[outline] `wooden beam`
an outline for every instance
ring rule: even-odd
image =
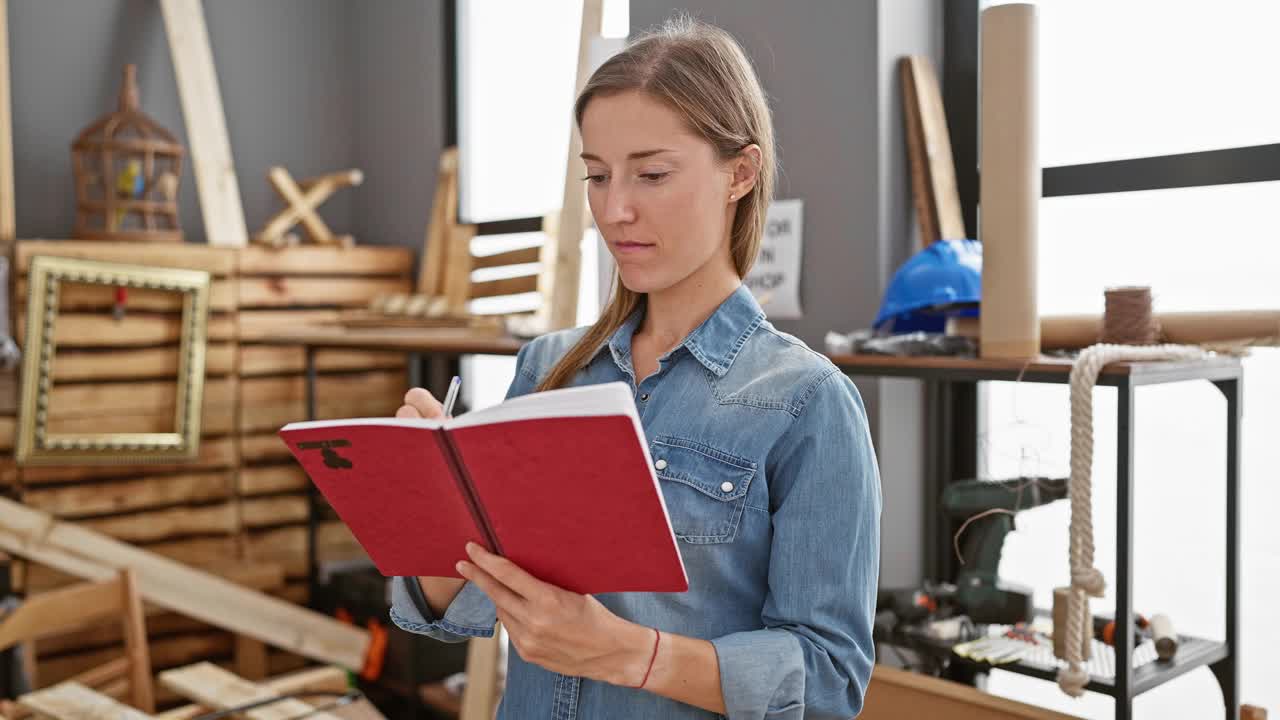
[[[11,109],[11,94],[9,56],[7,0],[0,0],[0,245],[12,243],[16,239],[15,220],[15,194],[13,148],[13,133]]]
[[[198,458],[187,463],[123,465],[26,467],[22,469],[22,482],[28,486],[81,481],[156,475],[167,473],[191,472],[234,467],[240,465],[240,455],[233,439],[228,437],[201,440]],[[0,458],[0,482],[11,484],[18,480],[18,468],[12,462],[12,458]]]
[[[131,347],[163,345],[178,342],[181,337],[182,324],[180,314],[154,314],[132,313],[117,321],[107,312],[95,313],[59,313],[55,325],[55,344],[58,348]],[[208,319],[206,341],[213,342],[234,340],[236,331],[235,318],[231,313],[212,313]],[[17,317],[18,339],[25,338],[26,316],[25,312]]]
[[[899,64],[903,93],[907,140],[912,176],[913,195],[921,230],[922,245],[926,246],[939,239],[958,239],[966,237],[949,137],[941,95],[933,69],[927,57],[915,55],[902,58]]]
[[[186,502],[205,502],[232,497],[235,472],[229,471],[211,471],[169,475],[116,479],[88,485],[34,487],[24,490],[23,502],[30,507],[54,514],[65,519],[113,513],[123,513]]]
[[[121,567],[132,567],[137,576],[139,589],[146,600],[214,625],[320,661],[355,669],[362,668],[369,640],[367,632],[168,559],[52,517],[9,500],[0,498],[0,549],[88,579],[105,579]]]
[[[52,369],[54,383],[81,381],[129,380],[155,378],[176,378],[179,356],[177,344],[167,347],[151,347],[88,351],[64,350],[58,349]],[[205,376],[210,377],[232,374],[238,348],[233,342],[208,342],[205,347]]]
[[[300,346],[244,345],[238,349],[240,376],[298,373],[305,371],[305,350]],[[404,353],[397,351],[351,350],[318,350],[316,354],[316,367],[319,372],[386,369],[403,371],[407,365]]]
[[[209,663],[201,663],[191,666],[163,672],[159,676],[160,683],[198,703],[216,709],[224,709],[276,697],[279,693],[274,689],[252,682]],[[305,715],[316,720],[338,720],[336,715],[316,711],[309,705],[299,700],[291,699],[268,704],[255,709],[245,711],[243,715],[250,720],[291,720]]]
[[[240,277],[256,275],[391,276],[409,277],[413,260],[412,250],[407,248],[360,246],[346,249],[321,246],[302,246],[279,250],[257,246],[251,246],[238,251]]]
[[[117,287],[109,285],[64,281],[59,286],[59,312],[102,310],[110,311],[114,307]],[[182,312],[184,297],[181,292],[139,288],[128,288],[125,304],[126,311],[159,311]],[[214,312],[227,312],[236,310],[235,284],[228,278],[212,279],[210,286],[209,307]],[[29,296],[27,279],[24,275],[15,282],[13,293],[14,297],[24,299],[21,303],[25,308],[25,298]]]
[[[245,247],[248,243],[248,236],[209,39],[200,0],[160,0],[186,125],[193,166],[208,245],[213,246]]]
[[[408,292],[409,279],[398,277],[355,277],[277,276],[273,277],[245,277],[240,279],[238,285],[238,306],[242,308],[253,307],[339,306],[344,307],[364,307],[379,295]]]
[[[538,288],[538,275],[528,275],[477,282],[472,282],[470,288],[470,298],[476,298],[500,296],[531,292],[536,292]]]
[[[4,622],[0,624],[0,648],[7,648],[17,642],[27,639],[35,639],[64,632],[77,626],[110,616],[115,616],[120,604],[116,597],[120,585],[113,580],[105,580],[97,583],[85,583],[42,594],[38,603],[20,605],[4,617]],[[41,628],[34,634],[31,628]]]
[[[347,675],[342,669],[330,666],[324,666],[295,672],[266,680],[260,684],[276,694],[288,694],[306,692],[328,692],[336,695],[344,693],[349,689]],[[209,709],[205,705],[193,704],[173,709],[157,716],[157,720],[191,720],[199,715],[207,713]]]
[[[98,241],[80,241],[31,239],[18,242],[15,249],[15,265],[18,274],[24,275],[29,272],[31,258],[40,255],[145,265],[182,269],[203,270],[216,277],[235,274],[237,256],[236,251],[225,248],[216,248],[198,244],[173,245],[106,243]]]
[[[18,697],[18,704],[26,709],[57,720],[100,720],[107,717],[116,720],[148,720],[151,716],[100,693],[94,691],[78,683],[66,682]]]
[[[472,269],[480,269],[512,265],[537,263],[540,261],[541,245],[480,256],[472,255]]]

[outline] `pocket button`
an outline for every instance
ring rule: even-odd
[[[725,493],[729,493],[733,491],[734,487],[733,483],[727,481],[721,484],[720,489]]]
[[[655,463],[655,468],[658,470],[663,470],[667,468],[668,464],[665,459],[658,459]]]

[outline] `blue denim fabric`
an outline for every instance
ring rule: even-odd
[[[710,640],[717,653],[728,719],[851,718],[859,713],[873,664],[872,622],[879,561],[880,484],[864,406],[854,385],[834,365],[795,338],[775,330],[745,286],[741,286],[678,347],[661,358],[658,371],[646,378],[634,378],[630,340],[644,309],[627,321],[575,379],[574,386],[623,380],[631,385],[691,585],[687,593],[627,593],[599,595],[598,599],[620,617],[664,631]],[[721,716],[644,691],[555,674],[524,661],[513,650],[499,719],[707,719]],[[421,616],[399,577],[393,580],[392,620],[401,628],[451,642],[493,633],[494,607],[483,593],[468,583],[440,619]],[[541,336],[522,349],[509,397],[529,393],[585,330],[581,328]]]

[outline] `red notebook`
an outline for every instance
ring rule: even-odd
[[[278,433],[384,576],[456,576],[455,563],[466,558],[465,543],[472,540],[505,556],[540,579],[579,593],[635,591],[672,592],[688,590],[687,578],[629,387],[622,382],[530,394],[448,420],[369,418],[291,423]]]

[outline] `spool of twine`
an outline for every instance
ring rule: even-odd
[[[1118,287],[1105,290],[1105,308],[1101,341],[1108,344],[1148,345],[1157,343],[1160,339],[1161,329],[1158,320],[1153,316],[1151,291],[1149,287]]]

